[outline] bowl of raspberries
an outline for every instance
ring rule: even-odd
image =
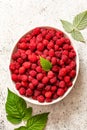
[[[14,84],[14,88],[17,94],[23,98],[25,100],[31,103],[39,105],[47,105],[52,104],[58,102],[64,98],[70,92],[74,85],[78,75],[79,67],[79,61],[78,54],[74,45],[70,40],[68,36],[64,33],[58,29],[51,27],[37,27],[31,30],[19,39],[13,50],[9,67],[11,74],[11,78]]]

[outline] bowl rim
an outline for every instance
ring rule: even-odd
[[[13,86],[12,86],[15,93],[26,101],[33,104],[38,105],[51,105],[61,101],[62,100],[69,94],[75,84],[76,81],[78,76],[79,70],[79,59],[78,52],[76,47],[73,43],[70,37],[68,36],[67,35],[63,30],[62,32],[64,33],[65,37],[69,38],[71,42],[71,44],[73,47],[76,53],[76,75],[72,82],[73,83],[71,87],[70,86],[66,92],[65,92],[63,96],[59,97],[51,102],[47,102],[41,103],[36,100],[35,100],[31,98],[30,98],[20,95],[18,91],[15,87],[15,83],[11,80],[13,84]],[[23,35],[22,36],[21,38],[20,36],[20,38],[15,45],[11,53],[10,62],[11,64],[12,59],[12,55],[14,52],[18,42],[19,42],[22,37],[23,37],[27,34],[31,32],[34,28],[33,29],[29,29],[31,30],[29,31]],[[41,28],[51,28],[61,31],[61,30],[55,27],[49,26],[38,26]],[[11,78],[11,72],[9,69],[10,75]]]

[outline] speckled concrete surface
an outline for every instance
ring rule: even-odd
[[[73,16],[82,11],[87,9],[87,0],[77,0],[79,1],[73,0],[59,0],[61,1],[55,0],[0,0],[0,130],[13,130],[16,126],[13,125],[6,120],[5,105],[6,98],[7,94],[7,88],[10,87],[11,89],[12,83],[9,74],[9,69],[8,69],[10,58],[11,53],[14,46],[18,39],[25,33],[32,28],[36,26],[40,26],[47,25],[57,27],[63,30],[62,25],[61,27],[60,19],[65,19],[71,21],[72,21],[73,17]],[[62,101],[53,105],[49,106],[39,106],[28,103],[28,105],[33,107],[33,113],[47,112],[48,111],[50,112],[49,119],[45,130],[86,130],[87,128],[87,29],[83,30],[82,32],[86,41],[86,44],[81,43],[73,40],[78,50],[79,55],[80,59],[80,71],[77,82],[76,83],[73,89],[69,95]]]

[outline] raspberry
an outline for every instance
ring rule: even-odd
[[[67,55],[68,57],[69,52],[66,50],[65,49],[62,53],[62,55]]]
[[[69,58],[72,58],[70,59],[75,58],[76,54],[72,52],[69,52]]]
[[[58,79],[61,80],[63,80],[63,77],[59,75],[58,74]]]
[[[37,76],[37,80],[41,80],[43,78],[43,74],[42,73],[38,73]]]
[[[53,99],[57,99],[58,97],[58,96],[55,92],[53,95]]]
[[[45,36],[47,34],[47,30],[45,29],[43,29],[42,32],[42,36]]]
[[[57,95],[59,96],[63,96],[64,94],[64,89],[59,88],[57,91]]]
[[[67,87],[71,87],[72,86],[72,82],[71,81],[67,83]]]
[[[32,62],[36,62],[37,60],[37,56],[34,54],[30,54],[32,55],[28,55],[28,59]]]
[[[22,75],[21,77],[22,81],[27,81],[28,79],[29,78],[25,75]]]
[[[40,33],[40,28],[39,27],[35,27],[37,28],[33,29],[33,33],[32,31],[33,35],[36,35]]]
[[[28,82],[24,81],[23,82],[22,80],[21,85],[26,88],[28,87]]]
[[[42,90],[44,88],[44,84],[40,83],[39,83],[37,87],[38,90]]]
[[[55,53],[53,49],[50,49],[49,52],[49,56],[52,57],[56,54]]]
[[[70,64],[71,69],[74,69],[76,66],[76,62],[75,61],[71,61]]]
[[[36,50],[43,51],[44,47],[45,46],[41,43],[38,43],[37,48],[38,49]]]
[[[65,75],[64,80],[66,83],[70,82],[70,76],[66,76]]]
[[[59,47],[58,45],[54,45],[55,52],[56,51],[58,51]]]
[[[18,76],[16,74],[12,74],[12,76],[11,77],[14,82],[17,82],[18,80]]]
[[[29,46],[30,50],[33,51],[36,49],[36,43],[30,43]]]
[[[56,65],[55,64],[52,68],[52,71],[57,72],[59,71],[59,67]]]
[[[59,63],[63,68],[64,64],[64,61],[62,60],[61,59]]]
[[[50,98],[46,98],[46,102],[52,102],[52,99]]]
[[[47,78],[53,78],[54,77],[54,73],[51,71],[49,71],[47,76],[49,77]]]
[[[38,90],[35,90],[34,93],[35,98],[36,97],[40,95],[42,93]]]
[[[47,40],[50,40],[52,36],[49,32],[45,37]]]
[[[33,78],[32,83],[35,87],[36,86],[38,85],[38,80],[34,79]]]
[[[16,84],[16,89],[19,90],[21,86],[21,84],[22,83],[18,82]]]
[[[51,87],[50,85],[47,85],[45,88],[46,91],[50,91]]]
[[[58,39],[57,36],[54,36],[53,39],[53,41],[56,41]]]
[[[56,42],[56,43],[58,46],[62,46],[63,43],[62,43],[60,39],[59,38]]]
[[[66,72],[66,68],[61,68],[59,72],[60,77],[61,76],[65,76],[67,71]]]
[[[66,70],[68,74],[71,70],[71,67],[70,66],[66,66]]]
[[[31,50],[26,50],[25,54],[28,55],[30,55],[32,53]]]
[[[63,47],[63,49],[68,50],[69,50],[69,45],[68,44],[64,44]]]
[[[29,42],[32,37],[29,33],[26,35],[26,38]]]
[[[66,55],[62,55],[62,61],[67,62],[68,58],[68,56]]]
[[[31,65],[30,62],[24,62],[23,65],[25,69],[29,69]]]
[[[47,78],[49,77],[43,77],[42,82],[43,84],[47,84],[49,79]]]
[[[25,72],[25,68],[23,66],[19,68],[19,74],[23,74]]]
[[[52,86],[51,89],[52,92],[54,92],[58,89],[57,88],[56,86]]]
[[[74,78],[76,74],[76,71],[74,70],[72,70],[69,75],[70,75],[71,78]]]
[[[45,58],[50,61],[52,59],[50,58],[52,57],[48,56]]]
[[[20,65],[21,64],[23,63],[23,59],[22,58],[18,58],[17,61]]]
[[[58,78],[54,77],[50,79],[50,83],[52,84],[56,82],[58,80],[56,79]]]
[[[59,87],[64,88],[65,86],[65,82],[64,81],[60,81],[59,83]]]
[[[59,31],[57,31],[56,34],[57,38],[60,38],[64,36],[63,32]]]
[[[41,34],[39,34],[36,39],[38,41],[36,42],[41,42],[42,40],[43,39]]]
[[[27,97],[32,96],[33,92],[29,87],[26,91],[26,96],[29,96]]]
[[[14,74],[18,74],[20,72],[16,69],[14,72]]]
[[[48,45],[47,46],[47,47],[49,50],[53,48],[54,46],[54,44],[51,40]]]
[[[57,62],[57,61],[56,57],[52,57],[51,61],[54,66]]]
[[[19,92],[21,95],[25,95],[25,91],[26,92],[24,88],[22,86],[19,90]]]
[[[53,92],[49,91],[45,93],[45,97],[47,98],[51,98],[52,94],[52,93]]]
[[[33,78],[31,77],[33,76],[29,76],[28,79],[29,82],[31,82]]]
[[[44,55],[46,55],[46,57],[49,53],[47,49],[44,50]]]
[[[35,77],[37,73],[35,72],[37,71],[32,70],[29,72],[30,76]]]
[[[47,46],[49,42],[48,40],[44,39],[43,42],[44,46]]]
[[[42,103],[43,101],[44,103],[45,99],[43,95],[39,95],[37,98],[38,101]]]
[[[15,70],[16,67],[14,63],[10,63],[9,69],[12,71]]]
[[[24,42],[25,43],[26,42],[26,38],[24,37],[23,36],[20,40],[20,42]]]
[[[36,69],[37,65],[33,63],[31,66],[31,69],[34,69],[32,70]]]
[[[23,42],[19,44],[18,47],[20,49],[26,50],[28,47],[26,43],[24,42]]]
[[[58,51],[56,51],[55,54],[56,57],[61,58],[62,53]]]
[[[29,83],[29,87],[30,89],[34,89],[34,87],[32,83]]]
[[[36,68],[37,73],[38,72],[42,72],[42,68],[39,66],[37,67]]]

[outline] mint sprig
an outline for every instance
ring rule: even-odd
[[[33,116],[32,115],[32,109],[31,107],[27,108],[27,104],[26,103],[22,98],[18,96],[14,93],[8,89],[8,93],[7,100],[5,106],[6,111],[7,115],[7,117],[8,121],[9,121],[13,124],[18,124],[22,121],[24,121],[22,120],[26,121],[26,126],[22,126],[18,128],[14,129],[15,130],[43,130],[47,122],[48,116],[49,113],[44,113]]]
[[[50,61],[40,56],[40,63],[43,70],[48,71],[52,68],[52,65]]]
[[[72,24],[70,22],[63,20],[61,20],[61,22],[63,26],[63,28],[64,28],[66,32],[71,33],[71,36],[76,40],[81,42],[85,42],[85,41],[80,31],[81,30],[85,29],[87,26],[87,10],[83,12],[79,14],[78,14],[75,16]]]

